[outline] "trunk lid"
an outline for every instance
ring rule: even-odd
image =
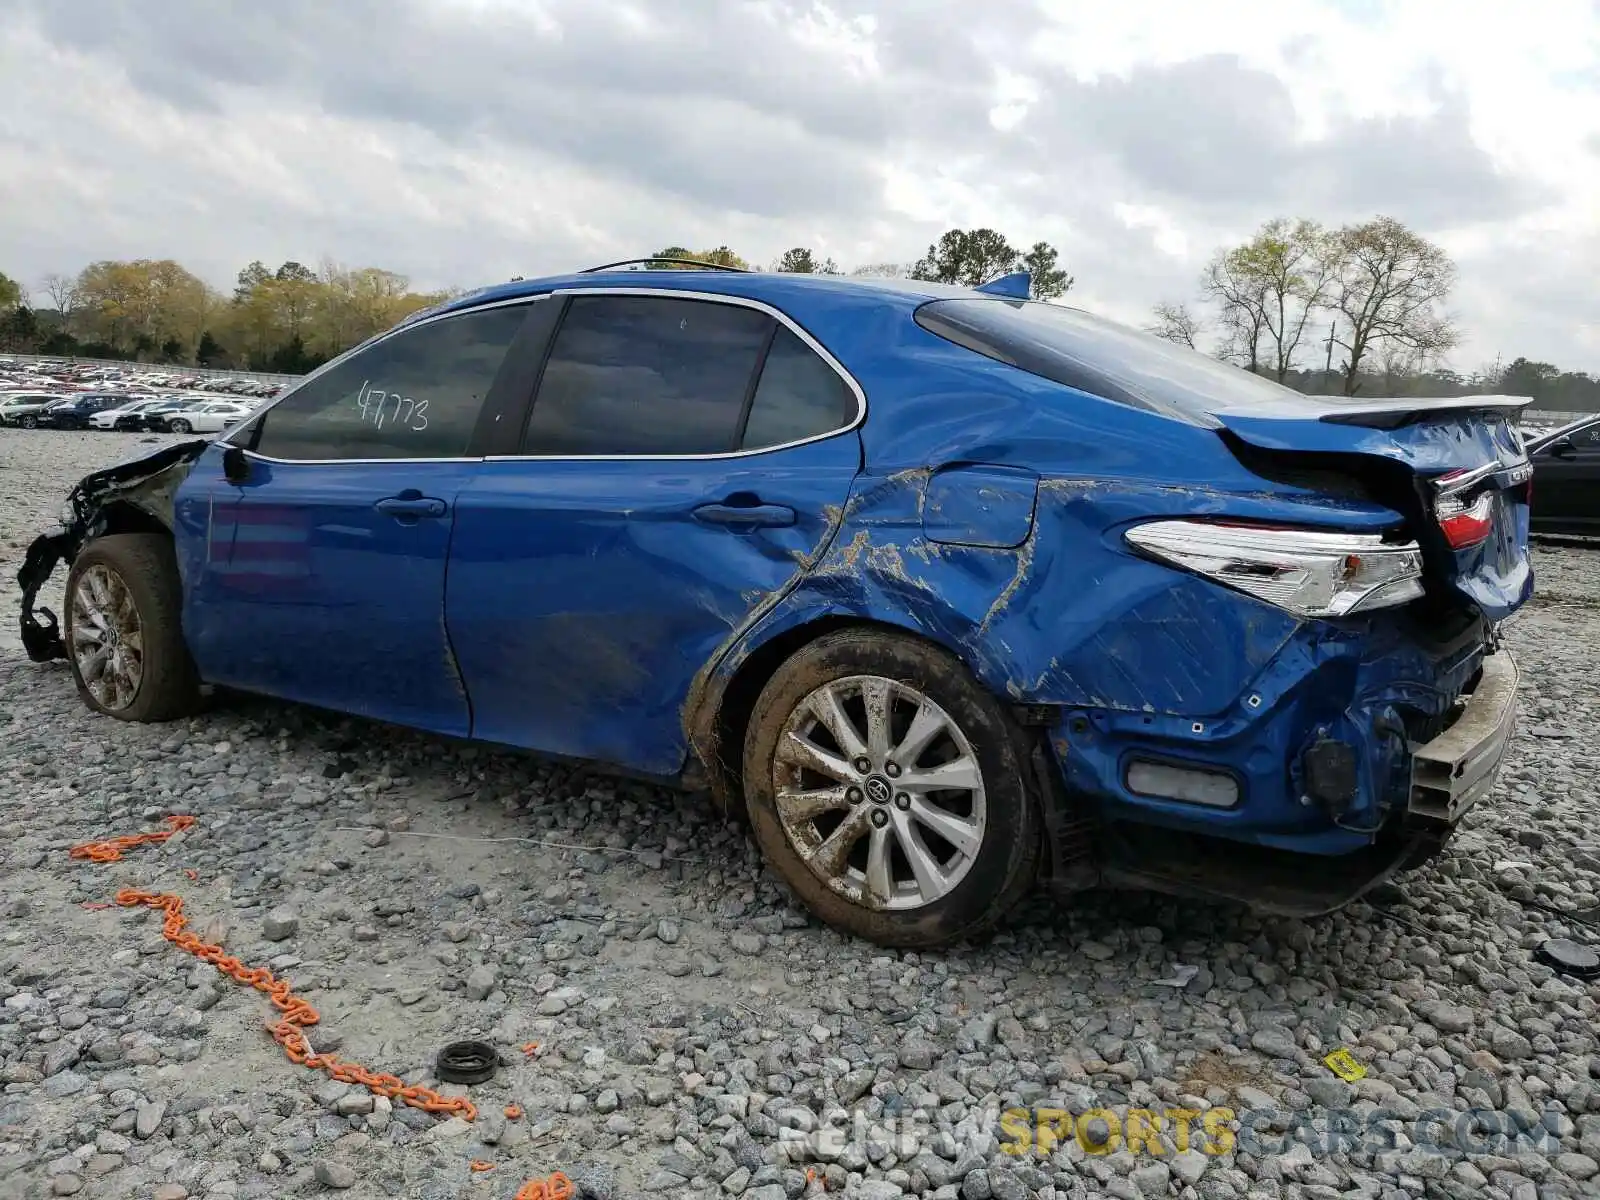
[[[1532,573],[1529,555],[1529,512],[1532,472],[1515,422],[1528,397],[1478,396],[1437,399],[1379,399],[1297,396],[1281,405],[1262,404],[1258,395],[1247,405],[1210,407],[1225,439],[1249,468],[1267,476],[1319,486],[1318,480],[1347,478],[1372,497],[1404,513],[1424,555],[1430,577],[1468,599],[1490,620],[1497,623],[1518,609],[1532,592]]]

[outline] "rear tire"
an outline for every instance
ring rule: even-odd
[[[158,533],[113,534],[90,541],[76,557],[66,582],[65,629],[68,659],[81,700],[93,711],[129,722],[163,722],[191,715],[202,708],[199,675],[181,633],[182,593],[172,540]]]
[[[753,833],[767,860],[816,915],[839,930],[888,947],[932,948],[983,934],[1015,906],[1035,882],[1040,848],[1039,810],[1028,784],[1022,734],[1008,713],[955,656],[919,640],[875,630],[855,629],[824,635],[780,665],[754,705],[745,742],[744,787]]]
[[[31,415],[26,415],[19,418],[19,424],[22,428],[29,429],[35,429],[39,426],[37,418]]]

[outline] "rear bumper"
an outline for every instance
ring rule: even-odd
[[[1413,751],[1408,815],[1416,822],[1436,826],[1452,826],[1491,790],[1516,724],[1516,698],[1520,673],[1509,651],[1502,650],[1484,657],[1481,677],[1474,691],[1460,701],[1460,715],[1446,731]]]
[[[1089,710],[1066,711],[1049,738],[1059,770],[1063,808],[1078,840],[1069,856],[1096,861],[1095,875],[1104,882],[1244,902],[1269,911],[1306,916],[1338,909],[1395,873],[1435,855],[1467,812],[1491,793],[1515,726],[1518,669],[1509,652],[1485,644],[1486,628],[1463,626],[1445,642],[1430,640],[1397,615],[1359,627],[1306,627],[1256,679],[1233,711],[1196,718]],[[1132,764],[1152,762],[1209,775],[1222,789],[1186,801],[1132,792]],[[1340,771],[1322,773],[1328,759],[1339,759]]]

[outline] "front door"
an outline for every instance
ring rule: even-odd
[[[446,601],[448,627],[473,703],[473,736],[667,776],[682,770],[687,752],[681,714],[693,677],[763,601],[788,587],[831,540],[860,461],[860,391],[802,334],[761,306],[612,290],[573,294],[557,331],[517,455],[489,459],[459,498]]]
[[[208,681],[448,734],[467,734],[470,709],[443,626],[445,576],[458,499],[480,465],[474,442],[489,396],[530,305],[485,308],[423,321],[369,345],[299,387],[227,440],[246,448],[247,476],[235,484],[223,477],[223,445],[210,447],[178,492],[180,548],[185,574],[184,630],[203,677]]]

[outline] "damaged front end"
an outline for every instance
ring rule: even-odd
[[[29,545],[16,578],[21,591],[20,634],[29,660],[40,663],[68,657],[58,618],[48,607],[35,607],[38,595],[60,562],[72,563],[86,542],[109,533],[172,529],[174,493],[211,441],[198,440],[167,447],[152,454],[91,473],[78,482],[62,507],[59,532],[39,536]]]

